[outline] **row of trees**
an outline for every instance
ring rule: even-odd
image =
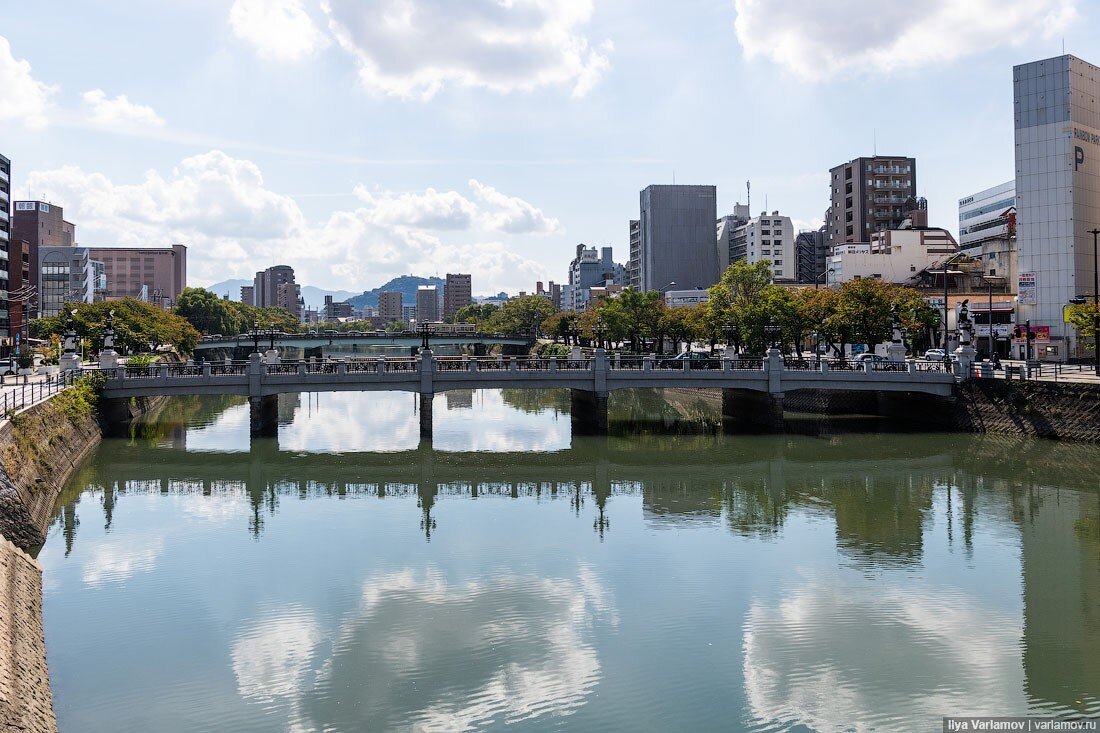
[[[895,317],[899,323],[904,341],[913,351],[930,344],[941,317],[915,290],[872,279],[853,280],[837,288],[793,290],[772,284],[769,262],[751,264],[741,261],[730,266],[710,292],[709,302],[691,307],[668,308],[658,292],[640,292],[629,288],[615,297],[601,299],[583,313],[556,312],[541,323],[545,334],[565,343],[589,342],[601,338],[628,346],[632,351],[659,350],[667,338],[677,349],[681,343],[702,342],[712,344],[729,341],[749,353],[762,353],[772,340],[795,354],[809,338],[826,345],[840,356],[846,345],[860,343],[871,345],[891,339]]]

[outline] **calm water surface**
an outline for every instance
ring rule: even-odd
[[[668,731],[934,731],[944,714],[1100,714],[1100,452],[1098,448],[992,437],[845,431],[807,421],[796,435],[729,437],[713,434],[714,407],[698,399],[638,392],[613,397],[611,438],[571,438],[568,392],[485,391],[437,396],[433,445],[419,443],[415,398],[400,393],[283,397],[278,440],[248,440],[248,405],[238,398],[179,399],[129,437],[108,440],[71,483],[39,559],[44,568],[48,660],[61,731]]]

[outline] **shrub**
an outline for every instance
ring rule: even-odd
[[[138,354],[127,357],[126,366],[131,367],[147,367],[154,363],[155,357],[150,354]]]

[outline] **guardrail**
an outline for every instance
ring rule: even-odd
[[[7,419],[13,413],[32,406],[41,402],[71,386],[74,380],[81,375],[81,371],[69,371],[57,375],[44,381],[5,386],[0,397],[0,419]]]

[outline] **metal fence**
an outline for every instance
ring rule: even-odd
[[[82,373],[78,371],[68,371],[54,376],[48,377],[45,381],[33,382],[22,384],[4,385],[2,396],[0,396],[0,419],[6,419],[16,412],[41,402],[71,386],[76,378]]]

